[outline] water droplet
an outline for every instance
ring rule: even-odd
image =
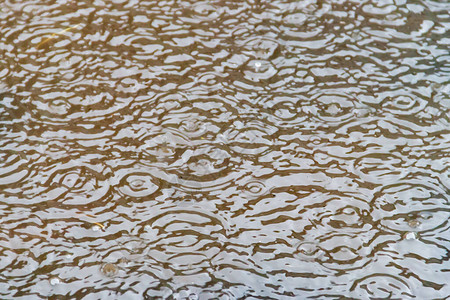
[[[416,219],[413,219],[408,221],[408,225],[412,228],[416,228],[420,227],[421,223],[420,221]]]
[[[54,114],[63,115],[67,114],[70,108],[70,106],[66,101],[62,100],[53,100],[48,106],[49,112]]]
[[[366,108],[356,108],[355,110],[354,108],[353,115],[360,118],[365,117],[366,117],[370,116],[371,112],[370,109]]]
[[[198,137],[204,134],[207,129],[205,124],[201,121],[196,119],[191,119],[187,120],[184,120],[181,122],[180,129],[189,136],[194,137]]]
[[[273,112],[274,110],[274,115],[278,118],[285,121],[295,120],[297,122],[302,122],[300,121],[305,119],[303,118],[297,121],[298,113],[296,106],[293,103],[289,102],[283,102],[277,104],[272,107]]]
[[[203,3],[198,3],[196,4],[191,8],[196,17],[201,20],[208,21],[213,20],[220,16],[221,12],[219,8],[215,6],[205,2]]]
[[[314,254],[316,250],[316,246],[314,244],[310,243],[307,243],[300,245],[298,249],[300,253],[310,256]]]
[[[340,104],[333,103],[328,105],[325,111],[328,115],[335,116],[339,114],[342,110],[339,105]]]
[[[351,38],[355,41],[358,41],[362,39],[360,38],[362,38],[360,33],[358,32],[354,32],[351,34]]]
[[[417,239],[417,233],[413,232],[407,232],[403,235],[403,239],[406,240],[413,240]]]
[[[435,83],[431,84],[432,91],[433,90],[437,92],[441,90],[442,88],[442,84],[438,83]]]
[[[52,276],[49,280],[50,285],[54,286],[55,285],[60,284],[61,282],[60,278],[56,276]]]
[[[193,120],[186,120],[182,122],[181,128],[185,130],[185,131],[192,132],[196,131],[199,127],[198,123]]]
[[[253,39],[245,42],[245,48],[249,50],[243,52],[247,55],[252,56],[257,59],[271,59],[274,55],[276,51],[279,46],[278,42],[276,41],[265,38],[256,38],[258,39]]]
[[[138,189],[140,189],[145,183],[146,182],[140,179],[135,179],[130,182],[130,187],[135,190]]]
[[[317,245],[313,242],[301,242],[297,247],[297,253],[296,255],[299,259],[309,261],[315,260],[317,258],[321,255],[321,251]]]
[[[274,67],[270,61],[262,60],[251,60],[247,66],[246,70],[244,70],[244,74],[246,78],[252,81],[256,81],[265,80],[270,78],[274,76],[277,72],[276,68]]]
[[[109,277],[112,277],[118,274],[119,269],[118,268],[115,264],[111,263],[105,263],[101,268],[101,272],[105,275]]]

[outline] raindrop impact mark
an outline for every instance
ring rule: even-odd
[[[118,268],[115,264],[111,263],[105,263],[101,268],[101,272],[105,275],[109,277],[112,277],[118,274],[119,269]]]

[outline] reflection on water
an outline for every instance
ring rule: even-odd
[[[433,0],[415,1],[285,0],[265,1],[17,1],[7,0],[0,5],[0,234],[0,294],[2,298],[53,298],[137,299],[148,298],[203,299],[262,298],[266,299],[349,298],[435,299],[450,296],[449,274],[450,129],[449,48],[449,2]]]

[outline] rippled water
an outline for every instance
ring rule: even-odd
[[[450,67],[450,2],[434,0],[412,1],[399,0],[367,1],[334,0],[270,1],[144,1],[4,0],[0,6],[0,211],[1,215],[0,256],[0,298],[35,299],[39,298],[134,299],[166,298],[183,299],[318,299],[355,298],[436,299],[450,296],[450,177]]]

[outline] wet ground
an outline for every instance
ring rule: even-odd
[[[4,0],[0,6],[0,299],[154,299],[324,299],[351,298],[436,299],[450,296],[450,203],[450,85],[450,3],[446,1],[346,1],[342,0],[268,1],[50,1]]]

